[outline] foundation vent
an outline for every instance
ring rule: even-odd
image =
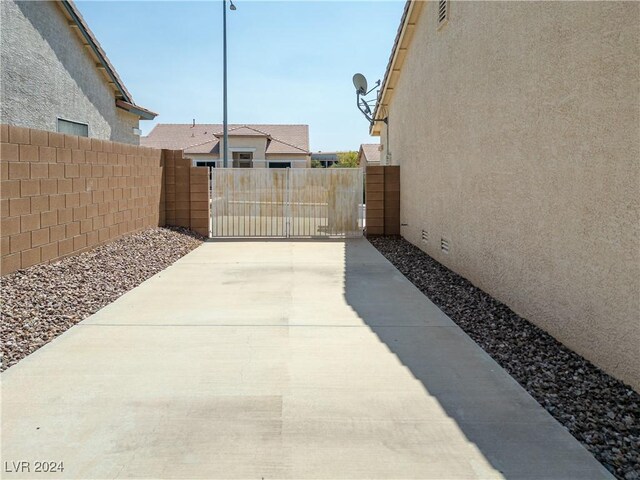
[[[441,238],[440,243],[441,250],[445,253],[447,253],[448,254],[450,249],[450,245],[449,241],[443,238]]]
[[[421,234],[421,238],[422,242],[427,243],[429,238],[428,232],[426,230],[422,230]]]
[[[445,24],[448,19],[449,13],[449,0],[439,0],[438,5],[438,22],[437,26],[439,28]]]

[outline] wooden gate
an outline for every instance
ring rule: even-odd
[[[258,168],[250,169],[229,168],[211,170],[211,237],[269,237],[292,238],[319,237],[361,237],[363,230],[363,174],[361,168],[345,169],[297,168],[278,169]]]

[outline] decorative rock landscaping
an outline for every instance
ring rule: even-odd
[[[205,237],[181,228],[153,228],[129,235],[81,254],[72,256],[54,263],[38,265],[9,274],[1,279],[2,293],[1,356],[1,370],[6,369],[53,339],[77,323],[86,318],[155,274],[159,272],[201,244]]]
[[[586,360],[557,341],[550,335],[513,312],[509,308],[442,265],[418,248],[399,237],[373,237],[368,240],[404,275],[427,296],[532,395],[539,403],[577,439],[610,471],[619,479],[640,480],[640,395],[628,386],[608,375]]]

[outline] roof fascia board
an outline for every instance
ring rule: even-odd
[[[380,135],[381,129],[380,124],[383,118],[380,111],[382,106],[386,107],[390,100],[393,93],[393,87],[389,87],[393,79],[397,83],[407,52],[410,43],[412,39],[416,24],[426,2],[425,0],[407,0],[390,57],[385,73],[380,93],[373,116],[374,120],[370,128],[370,135]]]
[[[75,9],[68,0],[59,0],[59,2],[74,21],[93,52],[98,59],[101,65],[105,70],[113,83],[115,85],[125,101],[132,103],[133,101],[124,87],[120,82],[102,54],[99,50],[93,39],[86,30],[83,22],[76,13]]]
[[[138,116],[141,118],[148,120],[153,120],[158,114],[149,110],[143,108],[131,103],[120,100],[116,100],[116,106],[120,108]]]

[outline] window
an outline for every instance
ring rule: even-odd
[[[57,118],[57,131],[60,133],[74,135],[79,136],[88,137],[88,124],[80,123],[62,119],[63,118]]]
[[[249,152],[232,152],[233,160],[233,168],[252,168],[253,153]]]
[[[214,161],[196,161],[196,166],[199,167],[206,167],[215,168],[216,166],[216,162]]]
[[[442,27],[447,21],[449,16],[449,0],[439,0],[438,5],[438,28]]]
[[[269,168],[291,168],[291,162],[270,162],[269,164]]]

